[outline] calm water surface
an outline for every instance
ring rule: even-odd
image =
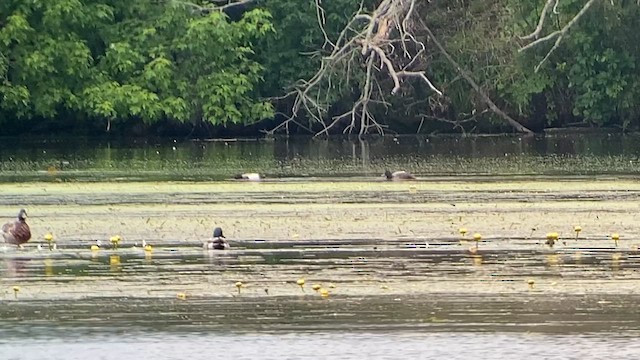
[[[76,138],[62,139],[0,138],[0,181],[51,180],[216,180],[227,179],[237,172],[258,171],[274,178],[291,177],[331,177],[379,176],[385,168],[409,170],[419,175],[442,176],[477,174],[510,176],[515,175],[557,175],[640,174],[640,136],[602,133],[592,134],[533,136],[427,137],[405,136],[360,139],[333,138],[328,140],[295,138],[270,141],[262,140],[221,139],[216,141],[166,140],[119,140]]]
[[[640,316],[637,312],[640,258],[636,251],[615,251],[604,247],[605,235],[590,249],[567,248],[552,255],[527,238],[509,239],[511,248],[487,250],[481,267],[467,254],[453,248],[458,239],[432,239],[431,249],[414,250],[425,244],[395,239],[370,243],[365,232],[361,242],[314,243],[292,250],[294,243],[278,243],[272,251],[261,244],[236,242],[237,251],[224,262],[224,270],[266,278],[278,268],[297,275],[301,269],[338,271],[346,284],[365,275],[388,279],[446,278],[461,284],[480,273],[518,283],[531,274],[559,281],[590,279],[596,281],[618,281],[625,289],[622,294],[610,293],[539,294],[524,291],[515,295],[441,293],[434,297],[336,296],[329,301],[274,296],[237,299],[229,296],[193,298],[188,301],[175,300],[174,284],[207,283],[211,269],[221,265],[194,250],[179,256],[172,252],[155,251],[153,261],[139,254],[129,257],[125,251],[116,264],[106,256],[92,257],[85,246],[94,236],[92,228],[61,245],[59,256],[40,255],[33,248],[24,253],[4,253],[0,259],[3,286],[0,303],[0,360],[61,359],[439,359],[640,359]],[[424,178],[474,175],[529,176],[640,175],[640,137],[615,134],[533,137],[388,137],[362,141],[358,139],[250,141],[114,141],[99,139],[1,139],[0,144],[0,182],[32,181],[223,180],[241,171],[261,171],[274,178],[293,178],[304,182],[324,177],[359,179],[379,176],[384,168],[407,169]],[[96,279],[93,295],[65,294],[66,298],[29,298],[27,289],[15,300],[8,284],[56,287],[62,292],[81,280]],[[38,196],[39,205],[52,206],[63,201],[85,205],[119,205],[167,199],[107,198],[68,194],[62,199],[46,194]],[[100,296],[101,281],[114,281],[125,291],[139,289],[140,283],[169,288],[170,296],[109,296]],[[404,192],[372,193],[358,201],[401,203],[416,201],[417,196]],[[439,193],[419,201],[450,203],[470,200]],[[21,194],[3,194],[0,205],[14,207],[26,200]],[[276,194],[261,194],[265,199],[294,203],[298,200]],[[344,202],[346,194],[328,194],[324,201]],[[530,201],[550,201],[544,193],[526,195]],[[509,193],[499,193],[491,201],[515,201]],[[634,201],[637,193],[615,194],[622,201]],[[325,253],[322,247],[341,248]],[[573,258],[579,250],[582,254],[579,261]],[[589,194],[576,194],[589,201]]]
[[[394,332],[388,333],[242,334],[213,334],[205,333],[184,335],[166,334],[137,334],[128,336],[90,337],[80,339],[22,340],[0,343],[0,352],[6,360],[75,359],[227,359],[271,359],[275,360],[292,359],[582,359],[637,359],[640,354],[640,346],[632,339],[609,334],[605,337],[499,333],[495,334],[449,333],[413,333]]]

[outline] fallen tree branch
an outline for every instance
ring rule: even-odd
[[[421,20],[422,23],[428,35],[447,60],[480,96],[493,112],[504,120],[517,131],[529,134],[533,133],[532,131],[515,120],[499,108],[471,77],[451,56],[437,39],[428,26]]]
[[[424,70],[415,68],[419,62],[417,58],[423,55],[425,48],[424,44],[416,39],[410,31],[410,24],[414,21],[416,0],[382,0],[371,13],[366,13],[362,6],[332,42],[324,28],[326,19],[321,8],[322,0],[316,0],[318,24],[325,39],[323,47],[329,45],[330,53],[322,57],[320,68],[310,80],[300,80],[293,91],[287,94],[293,98],[292,114],[285,122],[293,121],[296,117],[305,115],[314,123],[322,128],[315,136],[327,135],[341,124],[345,133],[357,132],[363,134],[372,131],[384,134],[386,126],[378,122],[373,115],[371,107],[374,103],[380,106],[390,106],[385,99],[385,87],[381,82],[386,78],[392,81],[391,95],[396,95],[407,79],[416,79],[424,83],[439,96],[443,94],[429,79]],[[326,99],[336,95],[336,89],[344,89],[344,94],[358,93],[358,99],[353,102],[351,109],[334,116],[330,114],[331,106]],[[279,126],[275,129],[289,129],[285,126]]]
[[[465,128],[464,128],[463,124],[471,122],[477,122],[477,116],[485,113],[489,110],[486,109],[478,113],[474,113],[468,118],[456,120],[451,120],[433,115],[419,114],[422,119],[416,133],[417,135],[420,131],[425,118],[429,118],[437,121],[442,122],[448,123],[453,125],[453,129],[459,128],[463,135],[467,133]]]

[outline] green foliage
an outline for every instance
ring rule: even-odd
[[[567,75],[570,81],[569,86],[574,88],[577,96],[574,108],[574,114],[598,125],[604,125],[616,117],[618,108],[625,108],[629,105],[622,101],[621,96],[628,87],[629,81],[633,81],[631,74],[635,67],[635,59],[628,53],[621,48],[619,53],[610,48],[594,50],[585,53],[596,55],[591,57],[579,55],[569,68]]]
[[[617,125],[626,128],[631,124],[639,125],[637,121],[640,110],[633,99],[639,96],[637,68],[640,57],[639,37],[640,25],[636,20],[639,14],[638,6],[627,2],[617,3],[604,2],[593,6],[578,22],[569,34],[563,38],[561,45],[541,68],[539,73],[534,74],[533,69],[552,47],[555,39],[523,53],[517,67],[517,74],[509,85],[504,87],[504,94],[517,105],[531,110],[533,105],[531,96],[535,94],[545,94],[547,107],[545,116],[548,121],[561,125],[574,119],[598,126]],[[583,7],[585,1],[573,0],[560,3],[556,14],[551,13],[542,36],[562,27]],[[514,1],[520,11],[519,22],[523,34],[533,31],[544,1]]]
[[[187,5],[174,6],[172,2],[133,2],[126,0],[36,0],[32,1],[6,0],[0,4],[0,91],[0,114],[11,117],[55,119],[62,110],[77,116],[110,121],[137,119],[147,122],[166,120],[201,122],[220,124],[251,122],[273,116],[271,105],[257,98],[256,86],[262,81],[263,66],[254,59],[253,42],[273,31],[270,14],[260,9],[249,11],[233,22],[219,10],[199,13]]]
[[[538,130],[550,125],[557,126],[578,122],[594,126],[614,126],[640,128],[640,108],[635,100],[640,94],[637,68],[640,57],[640,7],[633,1],[612,2],[598,2],[578,21],[537,73],[533,70],[555,43],[555,38],[523,52],[516,51],[527,42],[518,38],[532,32],[536,27],[546,0],[478,0],[480,1],[437,2],[430,9],[428,23],[452,56],[458,61],[504,110]],[[444,88],[447,100],[443,111],[449,119],[468,112],[482,105],[466,83],[460,80],[449,64],[436,55],[430,69],[434,80]],[[549,12],[540,38],[558,30],[572,19],[585,4],[586,0],[560,1],[555,13]]]
[[[0,121],[79,122],[88,118],[91,124],[146,123],[162,122],[248,125],[291,108],[292,103],[278,102],[279,110],[263,98],[281,96],[300,80],[309,80],[320,66],[320,60],[331,48],[331,44],[362,2],[350,0],[322,1],[324,12],[319,12],[313,0],[259,0],[228,15],[218,11],[200,11],[198,7],[210,7],[211,1],[195,0],[196,7],[182,1],[78,0],[1,0],[0,5]],[[416,9],[448,51],[502,109],[536,129],[579,122],[593,126],[615,126],[640,130],[640,20],[640,6],[632,0],[598,2],[580,19],[537,73],[534,69],[552,47],[554,39],[522,53],[517,51],[525,42],[517,38],[534,30],[546,0],[436,0],[419,4]],[[373,106],[372,111],[394,129],[420,119],[420,113],[455,120],[482,113],[486,105],[417,28],[415,36],[428,45],[420,66],[446,95],[436,98],[420,87],[403,86],[403,95],[384,98],[393,105],[391,109]],[[325,79],[329,93],[314,94],[330,104],[328,111],[336,114],[350,107],[357,98],[363,69],[357,66],[337,70]],[[582,7],[587,0],[561,0],[555,13],[549,13],[541,37],[564,26]],[[379,0],[365,0],[363,6],[371,10]],[[380,79],[380,88],[384,93],[390,84]],[[350,84],[343,86],[348,73]],[[326,33],[319,27],[319,17]]]
[[[427,14],[427,23],[438,39],[454,59],[495,102],[504,107],[504,94],[512,83],[521,83],[514,80],[519,70],[514,65],[515,51],[512,40],[516,31],[513,26],[513,9],[505,5],[504,1],[488,0],[451,2],[442,0],[434,1],[434,5]],[[433,58],[427,69],[432,79],[444,92],[444,99],[433,98],[433,102],[439,102],[438,106],[433,106],[420,112],[452,120],[461,120],[480,115],[487,107],[483,99],[470,86],[434,46],[427,51]],[[530,94],[520,89],[522,101],[527,107]],[[519,105],[509,104],[510,111],[518,111]],[[490,125],[503,123],[503,119],[497,119]],[[451,127],[447,125],[446,131],[450,131]]]
[[[259,5],[272,14],[275,32],[269,36],[262,38],[256,48],[257,54],[267,70],[265,76],[265,84],[262,88],[266,96],[278,96],[301,80],[309,80],[319,68],[321,56],[327,54],[330,44],[326,43],[319,22],[319,15],[324,17],[323,23],[327,36],[331,41],[335,41],[340,32],[360,6],[360,1],[346,0],[335,0],[322,2],[323,12],[319,13],[314,1],[268,0],[260,0]],[[363,4],[371,6],[375,1],[367,0]]]

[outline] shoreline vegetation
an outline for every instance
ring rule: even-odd
[[[364,1],[336,0],[329,3],[286,0],[232,1],[224,5],[201,1],[159,1],[147,3],[97,0],[85,3],[69,0],[28,4],[15,0],[7,0],[0,5],[0,119],[4,134],[88,135],[194,137],[200,138],[302,134],[321,136],[340,134],[542,133],[564,129],[573,133],[595,128],[628,132],[640,130],[639,84],[640,48],[637,44],[639,6],[632,2],[619,2],[521,0],[438,2],[371,0]]]

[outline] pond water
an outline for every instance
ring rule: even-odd
[[[5,359],[38,360],[46,354],[46,359],[180,359],[184,358],[195,359],[322,359],[583,359],[603,359],[613,356],[617,359],[637,359],[640,346],[627,337],[619,337],[614,334],[603,336],[575,336],[515,333],[483,334],[460,332],[456,333],[384,332],[369,333],[365,332],[324,332],[320,333],[293,333],[275,334],[261,333],[239,334],[219,334],[203,333],[183,335],[172,333],[140,334],[128,334],[99,337],[87,336],[80,339],[67,339],[63,342],[51,340],[20,340],[7,344],[0,344]]]
[[[638,221],[640,138],[615,134],[536,137],[392,137],[368,139],[244,141],[108,141],[97,139],[1,139],[0,144],[0,218],[10,220],[22,206],[28,209],[33,238],[23,249],[0,245],[0,359],[256,359],[392,359],[403,358],[448,359],[570,359],[639,359],[640,314],[636,309],[640,296],[640,225]],[[233,248],[225,252],[201,250],[213,227],[222,226]],[[384,182],[379,176],[385,168],[410,170],[419,176],[415,182]],[[257,183],[230,182],[229,177],[244,170],[267,173],[267,181]],[[42,236],[51,231],[57,248],[51,251]],[[546,233],[553,231],[560,235],[553,247],[547,244]],[[119,249],[111,248],[109,237],[123,235]],[[329,291],[327,298],[311,288],[314,283]],[[99,251],[89,249],[100,241]],[[154,246],[145,252],[143,242]],[[474,242],[473,233],[483,234]]]
[[[435,175],[450,176],[475,174],[511,176],[516,175],[552,175],[635,174],[639,174],[640,137],[607,133],[544,136],[424,137],[406,136],[371,138],[367,140],[336,138],[328,140],[297,138],[271,141],[244,139],[224,139],[215,141],[139,140],[111,140],[84,138],[54,139],[40,139],[0,138],[0,181],[51,180],[94,180],[125,179],[142,181],[153,180],[223,180],[239,172],[260,172],[271,177],[343,177],[380,175],[385,168],[409,170],[419,175]]]

